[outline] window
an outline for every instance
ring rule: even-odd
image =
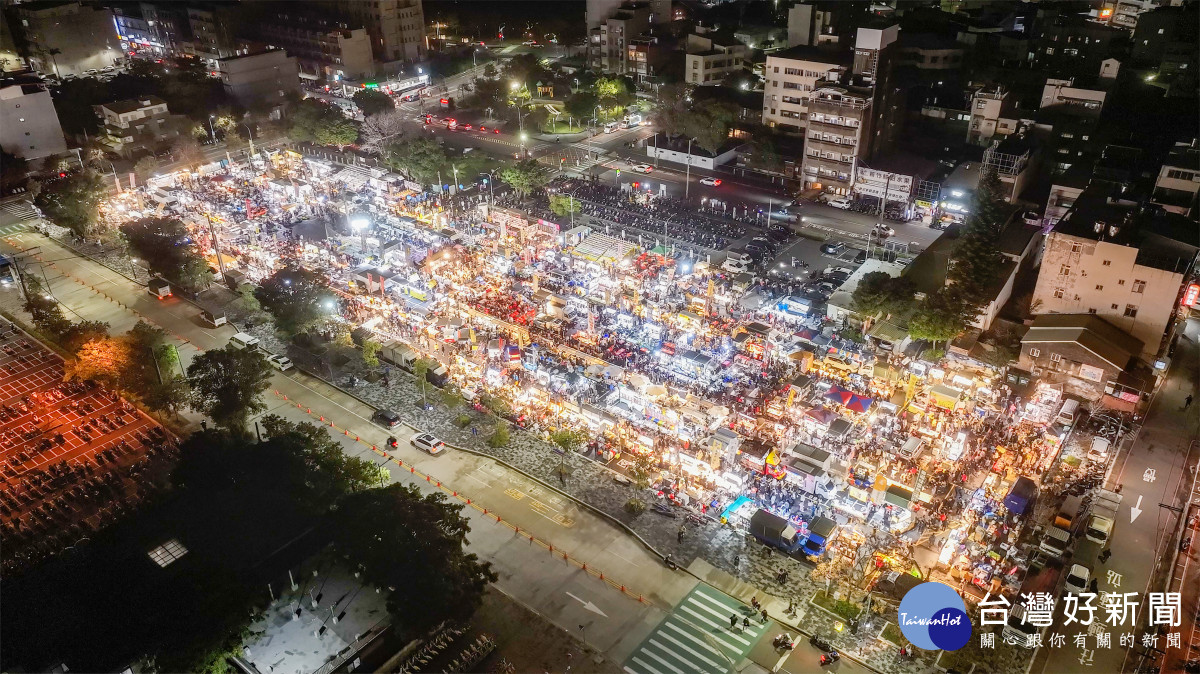
[[[976,109],[980,110],[985,109],[986,105],[986,101],[983,100],[979,100],[976,105]]]
[[[1103,260],[1102,265],[1103,266],[1111,266],[1111,261],[1109,260]]]
[[[1055,290],[1053,294],[1054,298],[1056,298],[1060,299],[1064,297],[1064,290],[1060,288]],[[1115,305],[1114,308],[1116,308]]]
[[[779,68],[776,66],[774,67],[773,68],[773,73],[777,74],[779,72]]]
[[[1073,253],[1077,253],[1081,252],[1082,248],[1082,243],[1072,243],[1071,252]]]
[[[148,552],[149,557],[161,567],[165,567],[178,560],[184,556],[189,551],[176,539],[172,539]]]
[[[1096,285],[1094,290],[1101,291],[1103,290],[1103,285]]]
[[[1096,314],[1097,312],[1098,311],[1094,308],[1089,308],[1088,311],[1089,314]]]
[[[1061,361],[1061,356],[1057,353],[1051,353],[1049,356],[1051,362],[1057,363]]]
[[[1071,267],[1067,265],[1061,265],[1059,275],[1062,276],[1066,276],[1070,275]]]
[[[1040,349],[1036,348],[1030,348],[1029,354],[1031,358],[1036,358],[1040,356]]]
[[[1167,171],[1167,177],[1169,178],[1190,181],[1194,179],[1196,175],[1194,172],[1185,170],[1173,169]]]
[[[1144,293],[1144,289],[1146,284],[1145,281],[1139,280],[1134,280],[1132,290],[1132,292],[1140,294]]]
[[[1124,317],[1136,318],[1137,314],[1137,307],[1133,305],[1127,304],[1124,311]]]
[[[1123,279],[1119,280],[1118,281],[1118,285],[1122,285],[1122,287],[1125,283],[1125,280]]]
[[[1111,304],[1111,308],[1112,310],[1116,310],[1118,309],[1118,305],[1114,303],[1115,304]]]

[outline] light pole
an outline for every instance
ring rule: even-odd
[[[690,185],[690,176],[691,154],[692,144],[694,139],[689,138],[688,143],[687,159],[685,183],[685,199],[688,198]]]
[[[520,135],[520,143],[521,157],[523,161],[526,157],[526,153],[527,153],[525,145],[528,137],[523,131]]]
[[[252,159],[255,153],[253,143],[253,137],[252,130],[246,122],[241,124],[247,129],[249,137],[249,155]]]
[[[361,238],[361,246],[365,256],[366,253],[366,230],[370,223],[370,221],[365,217],[360,216],[354,218],[350,221],[351,227],[355,230],[359,231]]]
[[[214,143],[216,142],[215,131],[212,123],[215,116],[213,115],[209,115],[208,122],[210,129],[210,138]]]

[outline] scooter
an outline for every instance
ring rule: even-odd
[[[832,646],[828,641],[821,637],[815,634],[810,637],[809,644],[819,651],[824,652],[829,652],[833,650]]]
[[[788,634],[784,633],[785,634],[780,634],[775,637],[772,642],[773,647],[778,650],[792,650],[795,644],[792,638]]]
[[[839,654],[835,651],[829,651],[829,652],[822,654],[820,660],[820,666],[825,666],[841,660]]]

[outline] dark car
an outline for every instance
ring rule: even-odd
[[[777,244],[781,244],[786,242],[792,238],[792,236],[789,230],[782,228],[773,228],[766,235],[769,240]]]
[[[401,419],[399,415],[393,411],[388,409],[379,409],[372,416],[372,421],[388,428],[395,427],[401,423]]]
[[[867,252],[861,249],[854,259],[854,263],[859,264],[865,263],[867,256]]]

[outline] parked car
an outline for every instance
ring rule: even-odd
[[[707,177],[707,176],[700,179],[700,184],[708,186],[720,186],[722,182],[720,179],[713,177]]]
[[[425,432],[414,437],[411,443],[414,447],[435,456],[445,450],[445,442]]]
[[[846,210],[850,208],[852,203],[848,198],[841,197],[828,200],[827,205],[839,209]]]
[[[1040,214],[1033,210],[1025,211],[1022,217],[1025,224],[1032,226],[1040,226],[1042,223],[1042,218]]]
[[[846,248],[846,244],[843,242],[837,241],[835,242],[830,242],[826,243],[821,246],[821,251],[826,254],[833,255],[840,255]]]
[[[273,355],[268,356],[267,360],[273,368],[282,372],[292,368],[293,364],[288,357],[279,355]]]
[[[398,414],[391,410],[387,409],[380,409],[375,411],[372,417],[372,421],[388,428],[395,427],[401,423],[401,419]]]

